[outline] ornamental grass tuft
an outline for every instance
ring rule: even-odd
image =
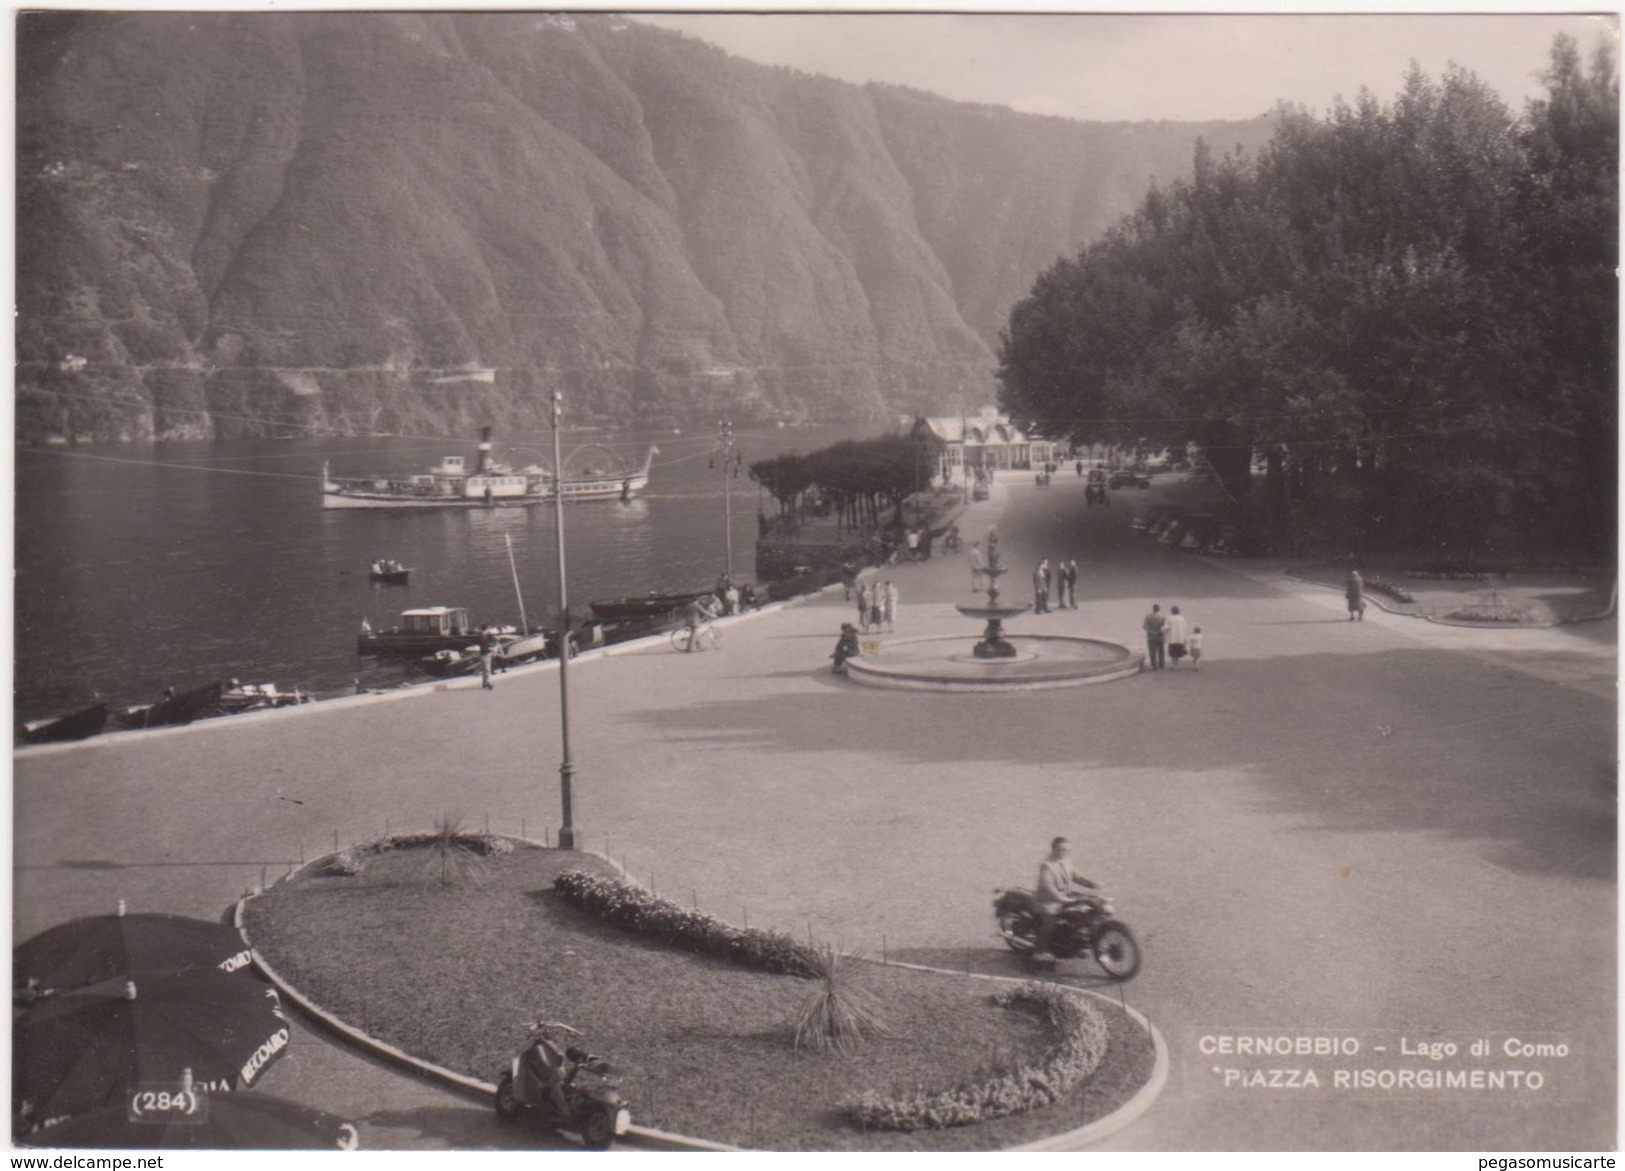
[[[879,1002],[874,995],[857,983],[859,972],[867,961],[867,954],[860,950],[846,950],[830,942],[816,948],[812,977],[818,984],[804,1001],[795,1019],[794,1047],[849,1054],[855,1052],[869,1037],[887,1035],[889,1027]]]

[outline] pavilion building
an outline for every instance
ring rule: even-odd
[[[1052,440],[1029,435],[1014,425],[1008,415],[1001,414],[996,407],[984,406],[977,413],[937,417],[917,417],[911,422],[910,437],[930,444],[936,450],[939,473],[946,479],[957,478],[966,467],[973,472],[1040,468],[1059,459],[1062,445]]]

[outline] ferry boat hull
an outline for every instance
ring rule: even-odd
[[[419,509],[524,507],[553,501],[560,490],[566,503],[602,499],[629,499],[647,486],[656,447],[651,446],[640,467],[620,474],[593,474],[564,478],[560,483],[549,470],[538,467],[512,469],[492,461],[489,427],[482,434],[477,465],[473,470],[465,467],[462,456],[447,456],[438,467],[406,479],[383,477],[334,478],[324,469],[322,507],[340,509]]]

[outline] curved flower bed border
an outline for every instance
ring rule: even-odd
[[[1061,1035],[1060,1043],[1045,1054],[1040,1064],[1024,1066],[983,1081],[962,1083],[944,1091],[922,1091],[892,1098],[871,1089],[846,1100],[841,1107],[858,1124],[869,1128],[908,1131],[974,1124],[1052,1104],[1094,1073],[1106,1055],[1108,1026],[1099,1009],[1065,986],[1030,980],[994,994],[994,1002],[1007,1007],[1028,1003],[1044,1009]]]
[[[736,926],[658,896],[638,884],[619,879],[597,877],[580,870],[568,870],[554,879],[554,889],[600,919],[632,931],[654,935],[671,945],[692,952],[713,955],[765,971],[807,977],[816,973],[818,958],[814,949],[783,933]]]
[[[346,847],[327,857],[322,864],[321,873],[339,876],[353,876],[360,873],[368,859],[391,851],[428,846],[440,847],[462,851],[477,857],[489,857],[511,853],[515,847],[511,839],[485,831],[459,831],[449,833],[425,831],[394,834],[374,841]]]

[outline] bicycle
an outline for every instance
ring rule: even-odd
[[[722,634],[714,625],[707,623],[694,629],[692,636],[695,641],[694,650],[716,649],[720,651],[722,644]],[[685,652],[689,650],[690,630],[685,626],[672,631],[670,639],[673,649],[680,652]]]

